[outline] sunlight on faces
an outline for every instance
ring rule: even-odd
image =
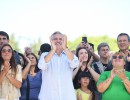
[[[36,65],[37,63],[35,56],[34,56],[30,54],[27,56],[31,62],[31,65]]]
[[[119,49],[122,50],[126,50],[128,48],[129,44],[128,37],[125,35],[120,36],[118,38],[118,43],[117,41]]]
[[[12,50],[9,46],[5,46],[4,48],[3,46],[1,53],[2,51],[2,58],[5,60],[10,60],[12,56]]]
[[[113,55],[112,60],[112,64],[114,68],[123,68],[125,64],[125,55],[124,54],[120,52],[117,52]]]
[[[81,61],[86,62],[88,59],[88,53],[86,49],[80,49],[78,54],[79,60],[83,60]]]
[[[61,48],[62,46],[63,40],[63,36],[64,35],[60,34],[56,33],[58,34],[54,34],[51,38],[54,43],[55,44],[57,48]]]

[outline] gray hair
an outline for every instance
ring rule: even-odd
[[[56,34],[63,34],[61,32],[57,31],[55,32],[51,35],[51,39],[53,39],[53,36]]]
[[[103,47],[108,46],[109,50],[110,48],[107,42],[103,42],[99,44],[97,48],[98,51],[100,51],[101,47]]]

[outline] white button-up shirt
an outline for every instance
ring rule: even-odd
[[[52,58],[48,63],[45,63],[44,57],[49,53],[43,53],[40,58],[38,65],[39,68],[42,69],[42,81],[41,90],[39,95],[39,99],[42,100],[76,100],[76,96],[72,81],[72,78],[73,68],[76,68],[78,66],[79,62],[77,57],[75,55],[74,58],[72,61],[69,60],[64,52],[63,51],[59,57],[56,53],[55,53]]]

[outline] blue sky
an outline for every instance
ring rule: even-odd
[[[130,34],[130,27],[129,29],[130,23],[130,0],[0,0],[0,30],[6,31],[9,35],[13,33],[17,34],[16,35],[17,40],[18,39],[20,43],[25,44],[20,48],[22,49],[30,43],[34,41],[37,41],[38,38],[41,38],[43,42],[49,42],[49,37],[53,32],[58,30],[67,35],[69,40],[73,40],[82,35],[83,34],[87,34],[88,38],[90,37],[88,36],[100,36],[104,34],[111,36],[116,38],[117,35],[122,32],[126,32],[126,33]]]

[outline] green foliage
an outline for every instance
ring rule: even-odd
[[[40,49],[40,47],[42,43],[41,39],[39,38],[37,42],[35,41],[33,41],[35,42],[30,44],[30,48],[32,49],[32,52],[38,56],[38,52]]]
[[[16,39],[15,34],[11,34],[9,43],[12,47],[14,50],[19,51],[20,51],[18,40],[17,42]]]
[[[104,36],[93,36],[87,37],[89,42],[93,43],[94,45],[94,50],[97,51],[97,46],[102,42],[107,42],[110,47],[111,51],[117,51],[118,50],[117,43],[116,39],[115,38],[111,38],[106,35],[102,35]],[[82,36],[85,36],[83,35],[81,36],[74,41],[68,41],[68,46],[70,49],[71,50],[75,50],[79,43],[81,42]]]

